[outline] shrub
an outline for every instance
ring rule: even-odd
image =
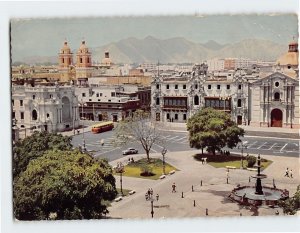
[[[248,163],[248,167],[251,168],[253,167],[256,162],[256,157],[254,156],[250,156],[252,155],[248,156],[247,155],[246,159]]]

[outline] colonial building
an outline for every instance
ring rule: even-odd
[[[234,70],[234,72],[212,73],[208,73],[208,66],[204,64],[194,66],[191,72],[182,72],[175,75],[169,76],[156,75],[151,85],[151,111],[152,115],[157,121],[168,122],[186,122],[187,119],[203,107],[211,107],[231,114],[232,119],[239,124],[267,127],[284,127],[299,128],[299,84],[298,61],[298,43],[292,42],[289,46],[289,52],[278,60],[278,65],[271,70],[260,71],[259,67],[255,65],[245,68],[239,68]]]
[[[17,85],[12,85],[12,118],[16,120],[15,124],[19,129],[23,137],[30,135],[34,130],[52,132],[63,131],[79,127],[79,115],[78,102],[75,96],[74,87],[68,86],[37,86],[33,87],[25,84],[21,86]]]

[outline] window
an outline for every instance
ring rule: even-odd
[[[65,63],[65,61],[63,57],[62,59],[62,63]],[[64,51],[63,50],[63,52],[64,52]]]
[[[196,83],[195,85],[195,89],[198,89],[198,85]]]
[[[15,119],[15,112],[13,110],[12,115],[12,119]]]
[[[196,96],[194,96],[194,105],[199,105],[199,98],[196,94]]]
[[[288,65],[288,69],[291,69],[291,67],[292,66]]]
[[[101,100],[102,99],[98,99],[99,103]]]
[[[211,85],[208,85],[208,89],[211,89]]]
[[[83,63],[83,59],[81,57],[80,59],[80,63]]]
[[[169,84],[167,84],[166,87],[167,91],[169,88]]]
[[[90,60],[88,56],[87,61],[87,63],[90,63]]]
[[[53,97],[51,93],[49,96],[50,99]]]
[[[279,82],[275,82],[275,87],[279,87]]]
[[[281,93],[278,92],[274,93],[274,99],[275,101],[279,101],[280,99],[280,94]]]
[[[20,100],[20,106],[23,106],[23,100]]]
[[[34,110],[32,112],[32,120],[37,120],[37,112],[38,111]]]
[[[46,116],[47,116],[48,119],[50,116],[50,114],[48,112]]]
[[[242,107],[242,104],[241,99],[238,99],[237,107]]]
[[[217,89],[219,90],[220,89],[220,85],[217,85]]]
[[[240,90],[242,89],[242,85],[240,83],[238,86],[239,91]]]
[[[14,106],[14,99],[12,99],[12,106]]]
[[[89,99],[89,101],[92,101],[92,99]]]
[[[183,87],[183,89],[186,89],[186,84],[184,84]]]
[[[156,105],[160,105],[160,99],[158,98],[156,98]]]
[[[86,93],[82,93],[82,97],[86,97]]]
[[[159,84],[156,84],[156,89],[159,89]]]
[[[100,98],[102,95],[102,93],[100,93]]]
[[[175,90],[178,90],[178,86],[179,85],[175,84]]]
[[[99,97],[99,93],[98,94],[97,92],[96,97]]]
[[[175,114],[175,120],[178,120],[178,114]]]
[[[33,95],[32,98],[35,99],[35,95]]]
[[[24,119],[24,112],[20,112],[20,119]]]
[[[183,114],[183,119],[185,122],[186,118],[186,114]]]
[[[168,112],[166,116],[167,120],[171,119],[170,118],[170,114]]]
[[[115,97],[115,92],[111,92],[111,97]]]
[[[227,85],[227,90],[229,90],[230,89],[230,85]]]

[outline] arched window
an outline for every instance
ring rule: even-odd
[[[38,111],[34,110],[32,112],[32,120],[37,120],[37,112]]]
[[[274,99],[275,101],[279,101],[280,99],[280,94],[281,93],[278,92],[274,93]]]
[[[241,99],[238,99],[237,107],[242,107],[242,103]]]
[[[196,96],[194,96],[194,105],[199,105],[199,98],[196,94]]]
[[[160,105],[160,99],[158,98],[156,98],[156,105]]]

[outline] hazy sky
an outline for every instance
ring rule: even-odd
[[[223,44],[240,41],[244,39],[255,38],[270,40],[282,44],[286,44],[291,41],[293,37],[298,38],[298,34],[297,15],[288,14],[284,15],[239,15],[229,16],[223,15],[197,16],[169,16],[159,17],[155,16],[141,17],[117,17],[95,18],[65,18],[47,19],[11,20],[12,61],[18,61],[24,57],[35,56],[56,56],[66,37],[72,49],[77,49],[83,37],[89,47],[96,47],[130,37],[135,37],[141,39],[149,35],[161,39],[165,39],[175,37],[183,37],[194,42],[204,43],[210,40]]]

